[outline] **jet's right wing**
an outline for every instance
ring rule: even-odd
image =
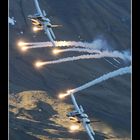
[[[43,16],[43,14],[39,6],[38,0],[34,0],[35,6],[37,11],[40,16]]]
[[[90,129],[89,124],[88,125],[84,119],[83,120],[83,125],[86,130],[86,131],[88,134],[91,140],[95,140],[94,137],[95,133],[92,133],[94,132]]]

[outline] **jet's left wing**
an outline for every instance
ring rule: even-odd
[[[39,6],[38,0],[34,0],[35,6],[37,11],[40,16],[43,16],[43,14]]]
[[[52,36],[50,32],[49,28],[45,27],[47,28],[44,28],[45,32],[47,35],[50,41],[52,42],[54,48],[55,46],[55,44]]]
[[[55,39],[56,39],[55,35],[52,29],[53,28],[49,28],[49,30],[54,40]]]
[[[83,119],[82,123],[83,121],[83,125],[86,130],[86,131],[88,134],[91,140],[95,140],[94,137],[95,133],[93,133],[89,126],[89,123],[88,125],[84,119]]]
[[[70,94],[72,101],[74,105],[76,111],[78,111],[78,113],[82,113],[80,110],[80,109],[77,103],[73,94]]]

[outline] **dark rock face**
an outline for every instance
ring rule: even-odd
[[[42,32],[36,34],[32,32],[30,20],[28,22],[27,16],[35,12],[33,1],[17,0],[10,0],[9,9],[10,17],[14,17],[16,21],[16,25],[9,27],[9,70],[10,94],[18,95],[19,92],[33,90],[42,90],[46,91],[50,97],[56,99],[59,92],[79,86],[104,74],[119,68],[125,66],[123,62],[117,65],[117,68],[111,65],[103,59],[93,60],[84,60],[53,65],[46,66],[42,69],[38,70],[34,68],[33,64],[37,59],[48,60],[56,59],[68,56],[77,55],[77,53],[68,53],[58,56],[51,56],[51,49],[44,48],[32,50],[24,54],[19,51],[16,45],[17,41],[20,39],[31,42],[49,41],[46,35]],[[54,30],[57,40],[63,40],[86,41],[91,42],[97,38],[101,38],[105,39],[111,48],[118,50],[131,50],[131,8],[130,1],[126,0],[114,0],[110,1],[106,0],[45,0],[39,0],[40,7],[45,10],[53,24],[61,24],[64,26]],[[85,90],[80,93],[77,93],[76,98],[78,99],[78,103],[83,105],[87,113],[91,119],[97,119],[101,120],[101,123],[92,123],[92,125],[95,129],[97,134],[96,136],[96,140],[105,139],[105,137],[120,139],[130,139],[131,127],[131,80],[130,75],[123,75],[106,81]],[[44,136],[48,136],[47,140],[52,139],[72,140],[77,139],[84,140],[88,138],[85,132],[81,132],[73,134],[70,134],[67,129],[62,126],[52,128],[53,130],[57,129],[59,131],[55,135],[47,131],[41,131],[49,125],[42,125],[43,120],[46,120],[45,123],[52,123],[48,119],[58,113],[51,108],[51,106],[46,102],[45,104],[40,101],[37,105],[45,110],[47,107],[50,111],[49,116],[47,113],[41,116],[40,123],[31,122],[26,120],[17,120],[15,115],[10,111],[10,140],[20,140],[18,139],[35,140],[40,138],[36,135],[41,135],[41,139],[46,140]],[[39,118],[40,113],[34,110],[27,112],[23,109],[20,113],[28,114],[30,116],[34,117],[34,119]],[[69,99],[63,102],[67,104],[72,104]],[[115,63],[112,59],[111,62]]]

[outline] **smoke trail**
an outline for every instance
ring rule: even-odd
[[[120,63],[116,58],[112,58],[115,59],[113,60],[120,64]]]
[[[65,96],[78,92],[87,88],[94,85],[106,80],[107,80],[114,77],[125,74],[130,73],[131,73],[131,66],[127,67],[121,68],[112,72],[110,72],[106,74],[105,74],[102,76],[98,78],[83,85],[74,89],[69,90],[66,94],[63,95]]]
[[[95,53],[101,54],[100,53],[102,52],[99,50],[86,49],[80,48],[71,48],[69,49],[64,49],[56,50],[58,49],[54,50],[56,49],[52,50],[54,51],[55,54],[55,52],[58,53],[67,52],[71,51],[80,52]]]
[[[39,63],[39,65],[53,64],[58,63],[66,62],[71,61],[75,61],[81,59],[85,59],[100,58],[107,57],[120,58],[124,60],[128,60],[129,59],[130,61],[130,56],[124,55],[124,54],[117,51],[112,52],[104,51],[99,54],[95,54],[94,55],[92,54],[88,55],[84,55],[69,57],[60,59],[52,61],[42,62]]]
[[[90,42],[85,42],[77,41],[79,42],[73,41],[64,41],[56,42],[56,46],[57,44],[65,47],[66,46],[73,47],[71,46],[78,47],[90,48],[95,49],[100,49],[104,48],[105,44],[105,41],[101,39],[97,39],[93,41],[89,43]]]
[[[87,42],[75,41],[54,41],[56,47],[81,47],[95,49],[101,49],[105,48],[104,41],[100,39],[98,39],[91,42],[92,43]],[[24,45],[31,46],[31,48],[36,48],[49,47],[53,47],[52,43],[49,41],[47,42],[35,42],[37,43],[31,42],[25,42]]]
[[[74,47],[75,48],[66,49],[56,50],[56,53],[69,52],[70,51],[81,52],[94,53],[100,53],[100,50],[89,48],[84,48],[86,49],[82,48],[78,48]],[[34,44],[36,45],[31,45],[30,43],[30,45],[26,43],[25,45],[24,43],[22,47],[26,49],[30,49],[39,48],[50,47],[48,46],[43,45],[45,44],[42,45],[38,44],[40,45]]]
[[[107,59],[105,57],[104,60],[113,66],[117,68],[119,67],[115,65]],[[113,59],[114,59],[114,58],[113,57]]]
[[[10,18],[9,16],[8,18],[8,23],[12,24],[10,25],[15,25],[16,20],[14,20],[14,17]]]

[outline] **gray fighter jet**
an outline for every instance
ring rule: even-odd
[[[82,106],[80,105],[79,107],[78,105],[75,98],[73,94],[71,94],[71,97],[75,110],[71,112],[67,113],[67,118],[68,116],[70,120],[74,122],[81,123],[83,124],[83,126],[88,134],[91,140],[94,140],[94,136],[95,134],[90,124],[90,121],[87,114],[84,113],[84,110]]]
[[[31,21],[34,26],[34,31],[43,30],[45,31],[45,35],[46,33],[49,39],[52,43],[55,48],[55,43],[54,41],[56,38],[52,29],[53,28],[61,26],[62,25],[53,25],[51,24],[49,19],[47,18],[46,13],[44,10],[42,12],[39,6],[38,0],[34,0],[35,8],[36,6],[37,13],[33,15],[29,15],[28,17]]]

